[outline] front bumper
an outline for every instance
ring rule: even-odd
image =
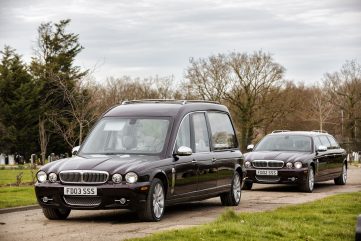
[[[35,183],[35,191],[38,202],[42,207],[64,208],[93,210],[94,209],[131,209],[135,210],[144,205],[149,190],[150,182],[141,182],[133,184],[110,184],[106,183],[101,185],[91,185],[97,187],[97,196],[64,196],[64,186],[79,186],[84,187],[89,185],[79,185],[75,184],[69,185],[64,185],[60,183]],[[120,199],[125,200],[125,204],[120,202]]]
[[[279,175],[275,176],[256,175],[256,168],[247,168],[247,176],[245,180],[245,181],[257,183],[272,184],[278,183],[283,184],[301,184],[305,182],[306,182],[308,172],[308,168],[292,169],[288,169],[284,168],[280,169],[267,169],[270,170],[277,170]]]

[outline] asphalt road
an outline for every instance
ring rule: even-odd
[[[139,222],[135,214],[129,211],[123,210],[97,211],[72,211],[68,219],[63,221],[51,221],[46,219],[43,215],[41,209],[9,213],[4,214],[0,214],[0,240],[5,241],[12,240],[16,241],[43,240],[52,240],[63,241],[67,240],[78,241],[120,240],[128,238],[145,236],[158,231],[188,227],[199,225],[216,219],[225,209],[221,204],[219,198],[214,198],[204,201],[184,204],[171,207],[167,207],[165,215],[162,221],[155,223]],[[242,191],[242,198],[241,203],[235,210],[241,212],[254,212],[274,209],[280,206],[302,203],[315,200],[339,193],[352,192],[361,191],[361,168],[352,167],[349,171],[348,183],[344,186],[335,186],[332,181],[316,184],[315,189],[313,193],[305,193],[299,192],[297,188],[291,186],[281,185],[267,185],[255,184],[251,191]]]

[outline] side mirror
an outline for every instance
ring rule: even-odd
[[[247,150],[250,151],[252,151],[254,149],[254,145],[252,144],[251,144],[247,146]]]
[[[80,146],[75,146],[72,150],[72,156],[78,155],[77,154],[80,148]]]
[[[188,147],[184,146],[182,146],[178,148],[175,154],[179,156],[188,156],[192,155],[192,149]]]
[[[319,147],[318,145],[317,151],[319,152],[323,152],[327,151],[327,147],[322,145],[320,145]]]

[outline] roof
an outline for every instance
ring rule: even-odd
[[[124,102],[120,105],[114,107],[105,113],[104,116],[108,117],[123,116],[155,116],[159,117],[166,116],[175,116],[182,112],[187,113],[195,111],[200,111],[211,110],[218,111],[229,112],[227,108],[223,105],[217,104],[215,102],[191,101],[183,101],[171,100],[167,101],[149,100],[142,100],[136,101]]]

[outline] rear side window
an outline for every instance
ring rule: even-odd
[[[322,145],[326,146],[328,148],[332,147],[331,146],[331,144],[326,136],[319,136],[320,142],[321,140]]]
[[[333,148],[338,148],[339,146],[335,139],[331,136],[327,136],[328,140],[330,141],[332,149]]]
[[[226,149],[237,148],[236,134],[235,134],[230,118],[227,114],[218,112],[208,112],[208,117],[210,124],[212,136],[213,148],[216,150]]]
[[[204,113],[194,113],[192,116],[193,121],[194,139],[195,148],[195,152],[210,152],[210,149],[208,132],[206,120]]]

